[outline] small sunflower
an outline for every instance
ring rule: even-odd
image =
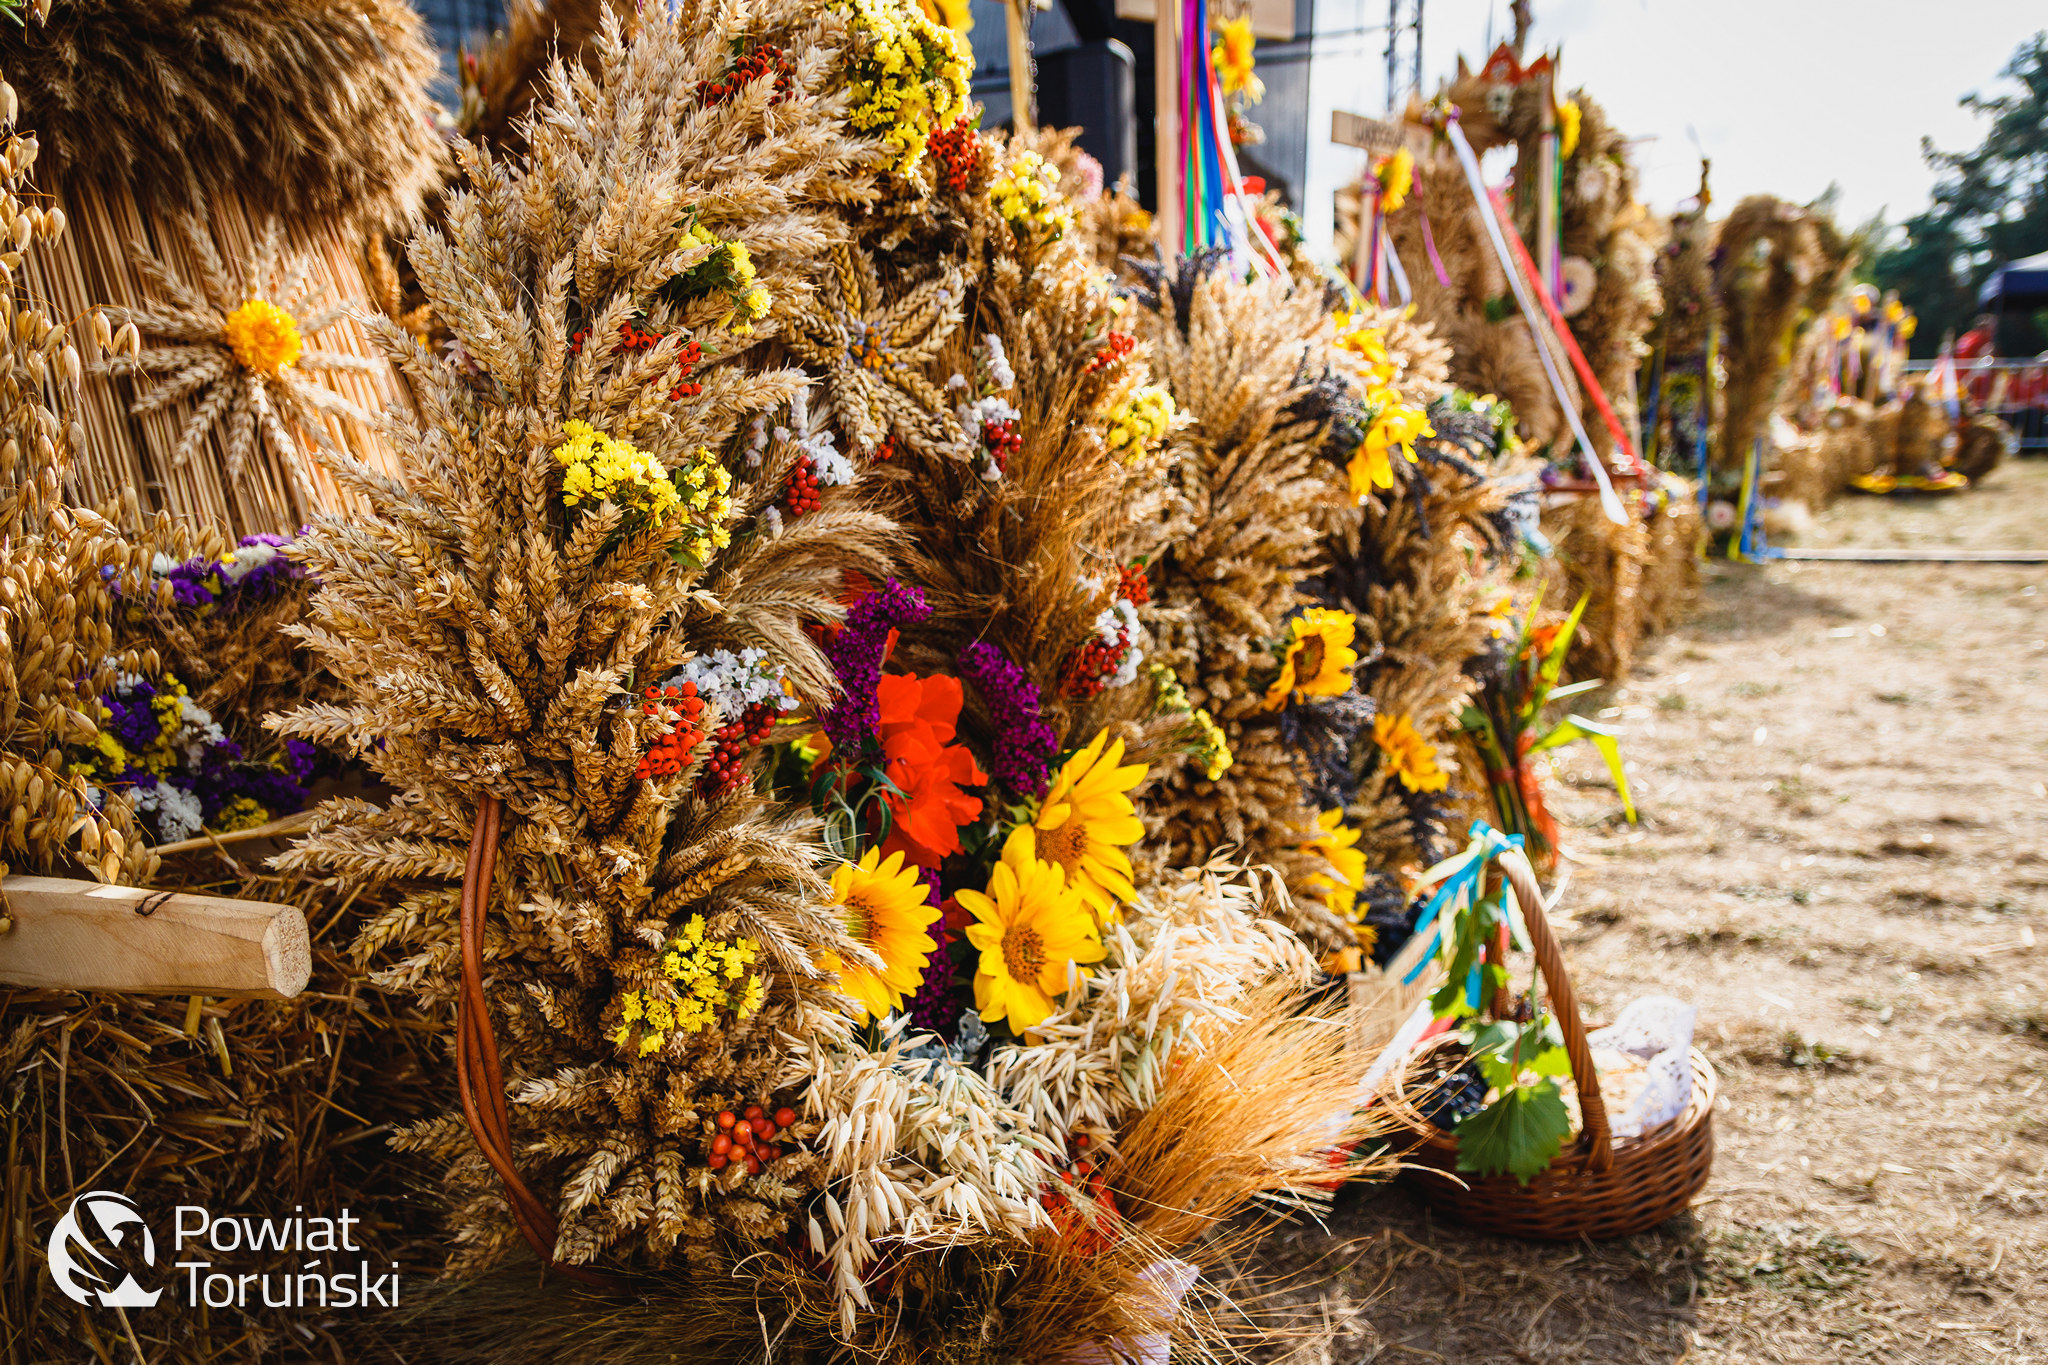
[[[967,939],[981,954],[974,982],[975,1002],[984,1022],[1005,1019],[1013,1032],[1021,1032],[1042,1022],[1054,1009],[1054,997],[1068,990],[1070,970],[1087,977],[1087,964],[1100,961],[1105,954],[1096,924],[1079,892],[1068,884],[1060,868],[1039,859],[1031,827],[1018,827],[1006,842],[1002,859],[993,870],[986,893],[961,890],[955,901],[976,920],[965,929]]]
[[[1329,862],[1335,876],[1316,872],[1305,878],[1305,884],[1317,893],[1331,912],[1348,920],[1352,918],[1358,894],[1364,887],[1366,867],[1365,853],[1356,847],[1363,831],[1344,826],[1342,809],[1332,809],[1318,817],[1319,834],[1305,842],[1301,847],[1320,853]]]
[[[1437,764],[1435,747],[1427,742],[1415,729],[1409,715],[1395,717],[1382,714],[1374,720],[1374,741],[1386,756],[1387,763],[1410,792],[1432,792],[1444,790],[1448,786],[1449,776]]]
[[[927,893],[915,865],[906,866],[900,851],[882,859],[879,849],[870,849],[858,863],[844,863],[833,873],[831,902],[850,937],[877,954],[884,964],[879,972],[861,965],[842,965],[835,954],[827,954],[819,965],[839,970],[841,991],[861,1004],[865,1016],[880,1020],[901,1007],[904,999],[918,990],[937,944],[927,931],[942,912],[927,903]]]
[[[1348,612],[1310,607],[1290,623],[1290,632],[1279,675],[1265,694],[1263,709],[1278,710],[1292,698],[1341,696],[1352,688],[1352,680],[1347,670],[1356,664],[1358,656],[1351,646],[1355,636],[1355,618]]]
[[[1119,905],[1135,898],[1131,863],[1122,848],[1145,836],[1128,793],[1143,781],[1149,769],[1143,764],[1119,766],[1125,748],[1121,738],[1110,742],[1106,729],[1063,765],[1045,797],[1033,825],[1037,858],[1058,868],[1102,924],[1114,923]]]

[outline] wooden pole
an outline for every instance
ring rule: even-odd
[[[0,984],[31,988],[284,999],[303,991],[311,972],[310,940],[304,915],[292,906],[43,877],[13,876],[1,881]]]
[[[1022,9],[1033,0],[1008,0],[1005,4],[1006,30],[1010,90],[1012,103],[1012,127],[1018,133],[1029,133],[1035,129],[1034,86],[1030,43]]]
[[[1156,215],[1155,220],[1163,256],[1169,267],[1182,250],[1183,234],[1179,153],[1181,97],[1179,77],[1180,47],[1178,12],[1182,0],[1157,0],[1154,22]]]

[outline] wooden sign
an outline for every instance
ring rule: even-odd
[[[1295,0],[1252,0],[1247,8],[1255,37],[1262,40],[1290,41],[1295,37]],[[1156,21],[1158,7],[1155,0],[1116,0],[1116,16],[1120,19],[1148,22]]]
[[[0,882],[0,913],[10,923],[0,935],[0,985],[51,989],[285,999],[303,991],[311,972],[310,940],[304,915],[292,906],[43,877],[11,876]]]
[[[1405,136],[1403,124],[1341,111],[1333,111],[1331,139],[1336,143],[1360,148],[1374,155],[1390,155],[1402,145]]]

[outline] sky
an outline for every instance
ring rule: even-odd
[[[1584,86],[1635,145],[1642,193],[1655,209],[1670,210],[1697,189],[1700,147],[1712,160],[1712,193],[1719,213],[1749,194],[1768,193],[1804,203],[1839,185],[1838,221],[1853,228],[1881,209],[1894,224],[1925,207],[1935,176],[1919,156],[1923,135],[1946,151],[1975,147],[1988,123],[1957,104],[1970,92],[1992,93],[2014,48],[2048,25],[2048,4],[2027,0],[1534,0],[1532,43],[1547,49],[1563,44],[1562,88]],[[1453,71],[1457,55],[1483,61],[1490,9],[1496,41],[1511,31],[1507,0],[1428,0],[1424,29],[1425,90]]]

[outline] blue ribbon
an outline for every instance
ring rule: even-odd
[[[1413,932],[1419,934],[1437,921],[1439,914],[1449,906],[1453,912],[1464,905],[1475,891],[1487,866],[1508,848],[1522,848],[1525,842],[1522,835],[1504,835],[1482,820],[1475,820],[1469,830],[1472,840],[1466,851],[1467,861],[1449,875],[1427,903],[1417,921]],[[1403,979],[1403,984],[1412,984],[1441,949],[1442,925],[1436,924],[1429,946]],[[1467,990],[1476,1008],[1479,987],[1476,969]]]

